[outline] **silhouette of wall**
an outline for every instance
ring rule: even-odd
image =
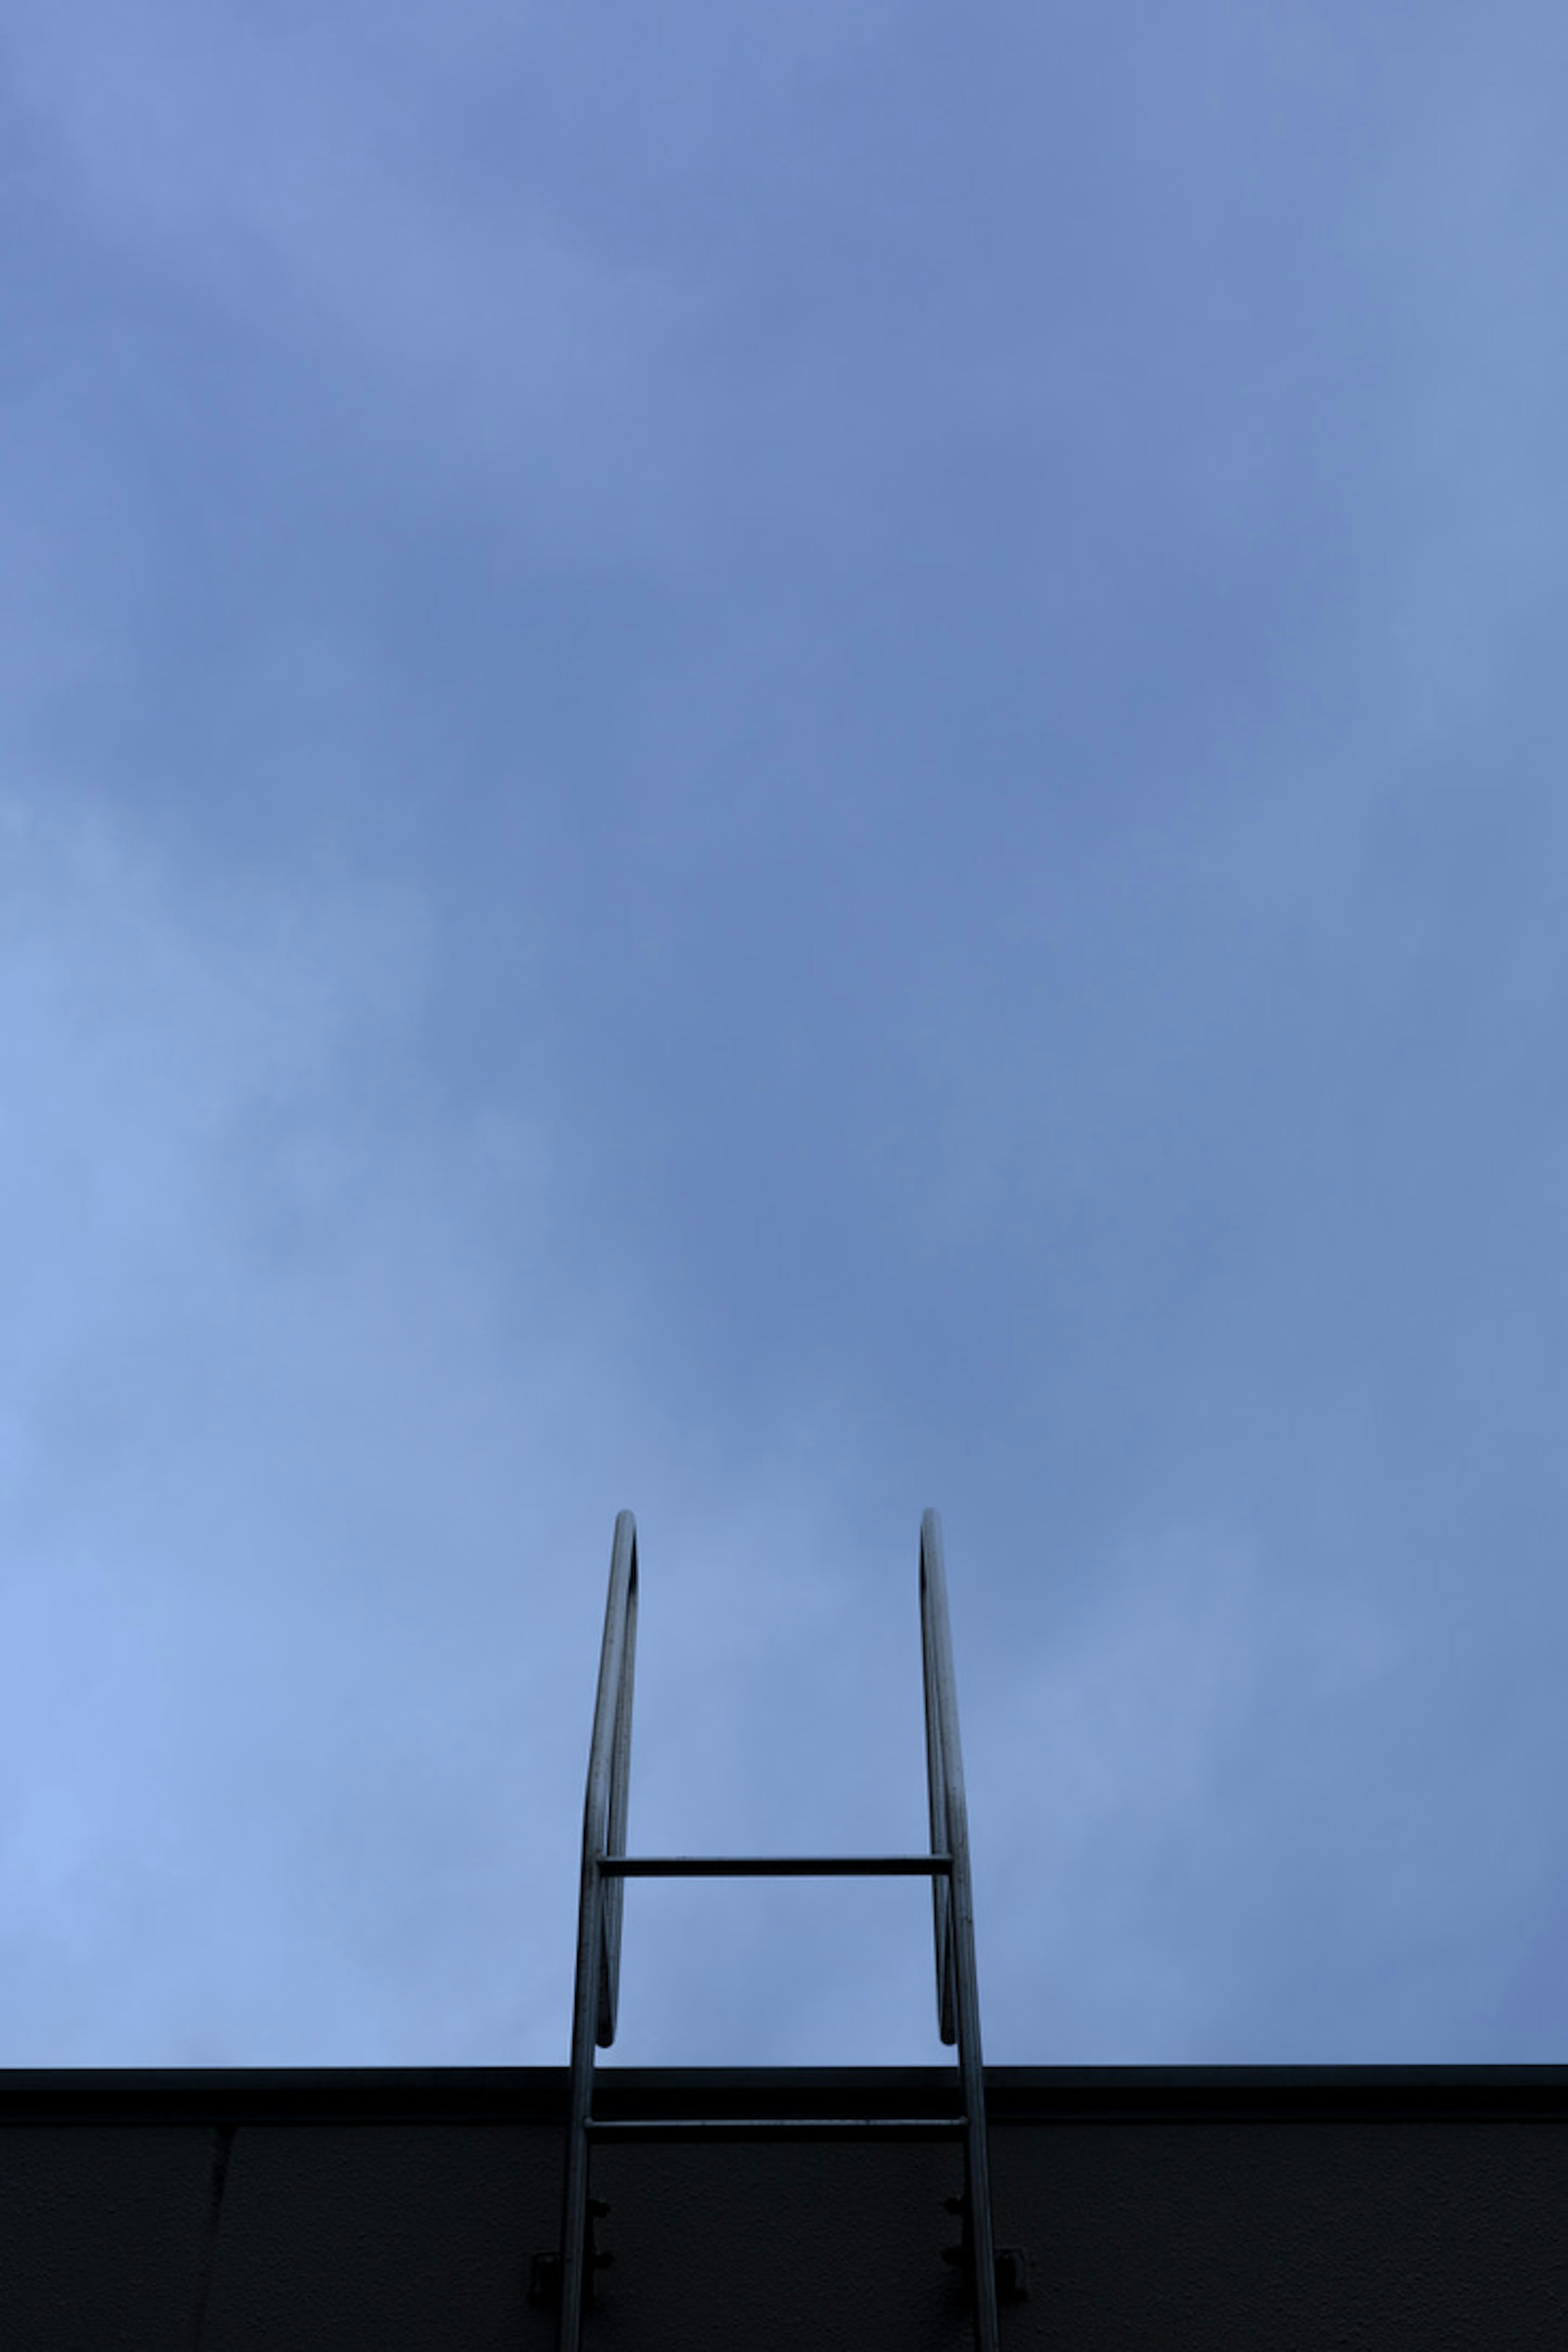
[[[1003,2342],[1009,2347],[1208,2352],[1338,2347],[1392,2352],[1568,2344],[1568,2069],[996,2069],[987,2074],[998,2244],[1025,2253],[1028,2298],[1004,2304]],[[555,2247],[566,2078],[562,2069],[0,2074],[0,2346],[25,2352],[547,2352],[554,2317],[528,2300],[534,2254]],[[610,2253],[584,2341],[647,2352],[850,2347],[962,2352],[969,2333],[959,2273],[942,2258],[959,2227],[943,2204],[958,2185],[959,2150],[944,2143],[738,2142],[708,2137],[671,2145],[606,2145],[595,2155],[595,2190],[611,2203],[599,2242]],[[601,2108],[693,2116],[928,2112],[951,2088],[942,2070],[605,2071],[598,2076]]]

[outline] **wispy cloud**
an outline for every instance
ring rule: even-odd
[[[1561,659],[1565,172],[1552,108],[1558,17],[1020,9],[954,31],[939,12],[837,5],[767,24],[694,1],[641,24],[479,5],[231,18],[171,5],[8,15],[0,580],[0,1188],[6,2055],[559,2057],[571,1954],[575,1813],[611,1516],[638,1507],[648,1575],[637,1834],[676,1843],[919,1838],[913,1540],[923,1502],[948,1512],[995,2055],[1510,2055],[1560,2031],[1564,1349]],[[773,2057],[928,2051],[924,1934],[916,1910],[791,1909],[733,1891],[632,1906],[627,2053]]]

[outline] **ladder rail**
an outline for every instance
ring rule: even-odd
[[[603,1829],[597,1846],[598,1864],[625,1854],[629,1803],[630,1759],[638,1596],[636,1527],[632,1513],[619,1514],[612,1556],[612,1600],[607,1605],[607,1636],[616,1582],[620,1584],[617,1634],[605,1664],[605,1680],[614,1682],[613,1716],[609,1737],[609,1766]],[[601,1944],[600,1994],[595,2039],[602,2047],[613,2043],[617,2018],[624,1885],[616,1880],[603,1889],[604,1927]]]
[[[931,1851],[951,1851],[951,1790],[945,1755],[946,1709],[939,1676],[932,1621],[945,1612],[945,1586],[940,1580],[940,1549],[931,1555],[938,1564],[935,1573],[928,1577],[927,1522],[935,1516],[929,1512],[922,1516],[920,1562],[920,1603],[929,1817]],[[958,2028],[952,1967],[951,1873],[947,1880],[932,1880],[932,1897],[938,2024],[941,2040],[950,2046],[957,2041]]]
[[[921,1856],[633,1857],[626,1854],[638,1587],[636,1519],[622,1510],[616,1522],[585,1794],[561,2244],[556,2268],[559,2352],[581,2352],[583,2309],[592,2292],[589,2163],[593,2138],[736,2132],[736,2126],[671,2118],[648,2126],[592,2116],[595,2049],[615,2041],[625,1886],[627,1877],[928,1875],[931,1878],[939,2031],[944,2042],[956,2045],[962,2113],[911,2120],[913,2136],[961,2137],[964,2158],[963,2247],[973,2305],[976,2352],[1000,2352],[966,1810],[941,1526],[934,1509],[922,1515],[920,1553],[920,1599],[931,1852]],[[897,2119],[867,2117],[832,2130],[904,2133]],[[801,2119],[809,2134],[826,2129],[826,2118]]]
[[[939,2019],[944,2040],[956,2042],[965,2132],[965,2231],[977,2352],[996,2352],[999,2342],[994,2252],[966,1802],[958,1719],[942,1528],[938,1512],[929,1507],[921,1516],[920,1583],[932,1852],[951,1856],[950,1871],[931,1878],[936,1931]]]
[[[614,2040],[616,2018],[624,1878],[607,1876],[600,1865],[608,1856],[624,1854],[627,1817],[637,1593],[637,1558],[635,1516],[623,1509],[616,1521],[584,1803],[578,1935],[572,2034],[570,2098],[559,2265],[559,2343],[564,2352],[579,2352],[583,2304],[590,2283],[584,2275],[588,2243],[588,2128],[595,2044],[608,2046]]]

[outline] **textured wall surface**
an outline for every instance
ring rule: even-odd
[[[1020,2347],[1560,2347],[1568,2340],[1568,2068],[1507,2070],[996,2070],[990,2079],[997,2240],[1027,2254],[1029,2299],[1004,2305],[1004,2342]],[[529,2072],[0,2076],[0,2344],[12,2352],[493,2352],[552,2345],[553,2317],[527,2301],[532,2253],[555,2245],[565,2075]],[[941,2255],[957,2231],[943,2200],[958,2188],[959,2151],[946,2144],[686,2142],[602,2147],[594,2188],[611,2203],[601,2242],[613,2254],[585,2340],[647,2352],[744,2344],[763,2352],[820,2345],[957,2352],[970,2338],[959,2278]],[[605,2101],[679,2114],[929,2110],[946,2084],[941,2074],[811,2074],[603,2075]]]

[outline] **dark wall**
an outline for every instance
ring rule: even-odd
[[[1006,2346],[1226,2352],[1226,2348],[1523,2347],[1568,2345],[1568,2070],[994,2070],[989,2078],[997,2241],[1026,2253],[1029,2297],[1003,2307]],[[528,2302],[531,2255],[555,2246],[565,2085],[563,2070],[440,2073],[0,2076],[0,2347],[16,2352],[524,2352],[553,2344],[553,2317]],[[589,2347],[798,2352],[811,2345],[957,2352],[970,2341],[959,2276],[941,2257],[958,2231],[943,2202],[959,2186],[959,2151],[944,2144],[715,2141],[600,2147],[594,2185],[613,2205],[601,2241],[614,2255],[584,2336]],[[672,2114],[928,2112],[947,2086],[941,2073],[639,2074],[604,2070],[600,2102]]]

